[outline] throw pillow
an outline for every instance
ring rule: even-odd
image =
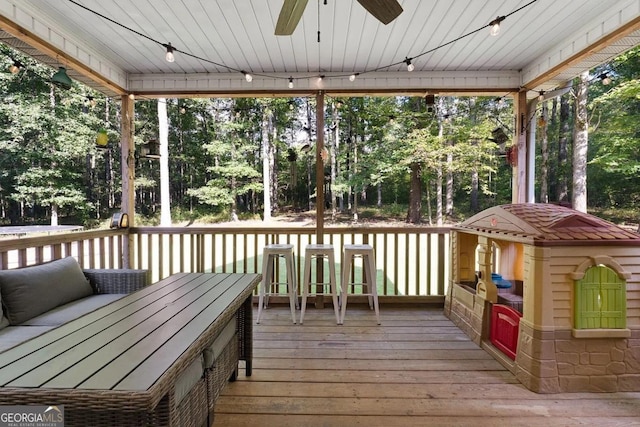
[[[94,291],[85,277],[77,261],[72,256],[43,264],[17,269],[0,271],[0,290],[1,300],[6,315],[12,325],[16,325],[66,303],[91,295]]]

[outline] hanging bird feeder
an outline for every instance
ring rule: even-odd
[[[106,129],[102,128],[98,130],[98,131],[95,142],[96,142],[96,147],[101,149],[105,149],[108,148],[108,135]]]

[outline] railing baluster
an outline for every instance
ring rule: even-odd
[[[447,256],[445,254],[445,234],[438,234],[438,270],[438,295],[444,295],[445,289],[445,261]]]
[[[151,280],[154,281],[159,280],[159,274],[154,274],[153,263],[153,256],[154,252],[152,249],[157,246],[153,245],[153,241],[154,235],[150,234],[148,237],[147,242],[147,268],[152,274],[153,279]]]
[[[238,252],[238,248],[237,243],[238,235],[236,234],[232,234],[232,238],[233,238],[232,242],[231,249],[233,252],[233,264],[231,272],[235,273],[239,272],[238,271],[236,267],[237,263],[236,255]]]
[[[173,234],[169,234],[168,239],[169,237],[168,244],[168,248],[170,256],[169,257],[169,275],[173,275],[175,272],[175,257],[172,255],[176,253],[175,251],[174,242],[174,236]]]

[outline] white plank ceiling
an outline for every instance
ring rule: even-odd
[[[0,41],[14,46],[52,66],[66,65],[71,76],[110,95],[129,92],[156,95],[238,93],[294,93],[319,89],[356,93],[394,91],[401,92],[508,92],[524,86],[532,92],[548,90],[640,43],[640,0],[400,0],[404,12],[389,25],[382,25],[355,0],[311,0],[292,36],[274,36],[274,29],[283,0],[0,0]],[[496,16],[506,16],[498,37],[490,37],[487,26]],[[164,59],[164,43],[171,43],[177,50],[173,64]],[[403,60],[411,57],[416,69],[409,74]],[[255,76],[252,82],[246,82],[241,69]],[[294,89],[287,88],[290,76],[294,81]],[[348,78],[351,73],[359,73],[354,82]]]

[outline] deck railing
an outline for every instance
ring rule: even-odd
[[[262,269],[262,249],[268,243],[289,243],[294,245],[298,280],[300,284],[304,262],[304,250],[307,244],[318,243],[314,228],[288,227],[135,227],[127,230],[110,230],[84,231],[43,236],[0,240],[0,269],[21,267],[67,256],[75,256],[84,268],[121,268],[123,264],[123,243],[127,238],[132,261],[131,268],[144,268],[150,270],[152,280],[156,281],[178,272],[217,272],[260,273]],[[424,297],[443,297],[448,280],[449,244],[449,229],[429,227],[324,227],[323,243],[334,244],[338,273],[343,244],[370,243],[375,249],[378,286],[380,296]],[[357,268],[353,276],[360,274]],[[315,264],[311,272],[315,275]]]
[[[150,269],[153,280],[158,280],[180,271],[193,272],[223,272],[260,273],[262,268],[262,249],[267,243],[293,243],[299,284],[304,263],[304,248],[311,243],[317,243],[315,229],[295,227],[234,227],[222,228],[218,227],[182,228],[139,227],[131,229],[134,239],[135,267]],[[391,296],[442,296],[448,279],[449,228],[427,227],[324,227],[323,243],[334,244],[336,264],[341,264],[341,250],[344,244],[369,243],[375,248],[379,294]]]
[[[97,230],[93,231],[78,231],[66,233],[56,233],[49,235],[40,235],[0,240],[0,270],[23,267],[69,256],[75,257],[83,268],[122,268],[123,264],[122,252],[123,240],[127,235],[127,230]]]

